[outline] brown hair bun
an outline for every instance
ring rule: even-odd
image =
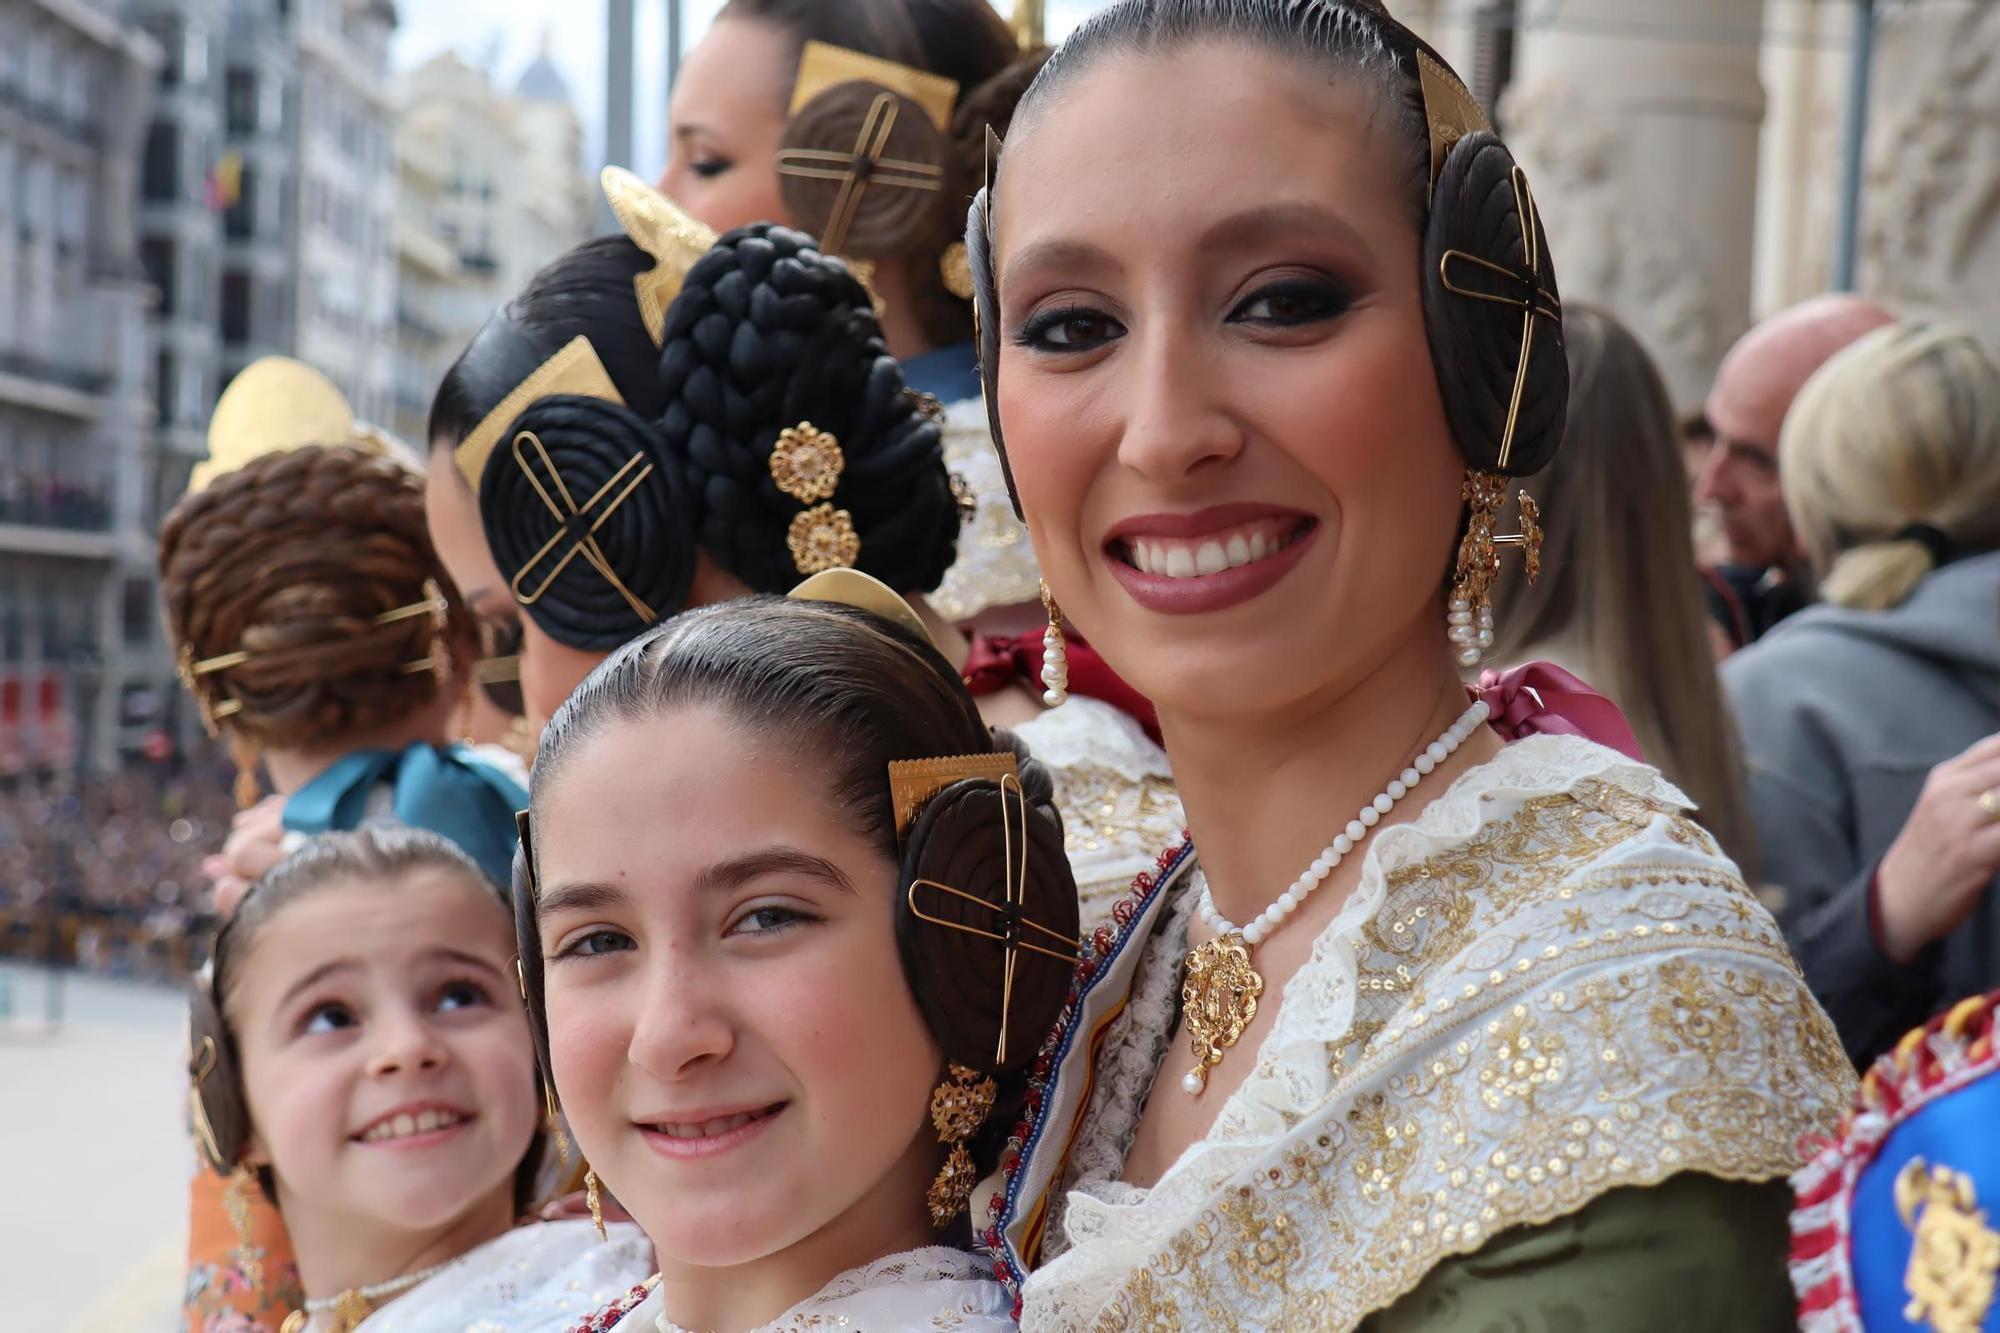
[[[188,1069],[193,1109],[197,1111],[197,1126],[205,1119],[214,1148],[197,1132],[196,1147],[204,1162],[218,1174],[227,1175],[242,1161],[252,1127],[233,1040],[209,986],[197,982],[190,995]]]
[[[958,200],[947,198],[951,175],[952,145],[917,102],[872,83],[851,80],[824,90],[802,106],[786,125],[778,161],[781,196],[788,213],[801,229],[824,241],[836,207],[849,190],[844,167],[868,128],[878,98],[890,98],[894,120],[878,151],[855,160],[855,196],[843,234],[831,238],[833,252],[857,258],[885,258],[911,251],[941,251]],[[839,160],[822,164],[797,161],[793,153],[833,153]],[[920,174],[890,163],[920,164],[937,172]],[[800,168],[825,175],[798,175]]]
[[[1032,1061],[1066,999],[1074,973],[1073,957],[1053,957],[1024,946],[1011,950],[987,935],[1000,935],[1062,955],[1074,955],[1079,925],[1077,892],[1048,775],[1038,762],[1022,762],[1020,789],[988,779],[967,779],[932,795],[910,831],[902,863],[904,894],[897,900],[897,934],[905,968],[922,1014],[949,1061],[987,1072],[1013,1072]],[[1017,876],[1025,873],[1018,910],[1010,907],[1009,839]],[[941,884],[992,906],[987,907],[929,886]],[[1008,748],[1012,736],[996,731],[997,750]],[[924,914],[952,925],[926,920],[911,907],[911,896]],[[1007,979],[1008,953],[1015,956],[1011,986]]]
[[[1545,234],[1524,177],[1516,178],[1514,157],[1496,135],[1476,130],[1449,150],[1436,182],[1425,239],[1423,281],[1427,331],[1445,412],[1461,452],[1470,468],[1517,477],[1535,474],[1552,459],[1561,441],[1567,410],[1568,378],[1557,285]],[[1528,299],[1545,313],[1534,316],[1527,366],[1521,367],[1524,304]],[[1510,412],[1516,412],[1511,450],[1504,467],[1499,460]],[[1515,410],[1517,373],[1523,378]]]

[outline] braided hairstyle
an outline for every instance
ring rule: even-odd
[[[535,767],[533,819],[541,820],[551,786],[560,783],[590,738],[610,728],[641,724],[690,708],[718,708],[746,729],[809,756],[816,792],[898,868],[890,893],[904,977],[946,1061],[994,1075],[1001,1091],[995,1107],[969,1146],[982,1168],[994,1164],[1026,1091],[1027,1072],[1067,996],[1074,964],[1021,949],[1008,985],[1005,951],[990,938],[924,921],[911,907],[907,890],[920,880],[944,884],[993,906],[981,908],[942,893],[926,912],[989,932],[1017,892],[1021,918],[1072,940],[1079,929],[1077,896],[1050,774],[1009,731],[987,728],[959,674],[928,641],[898,623],[847,604],[758,596],[697,608],[634,640],[599,666],[544,727]],[[991,778],[963,778],[930,795],[900,840],[889,775],[891,762],[994,753],[1013,753],[1019,773],[1019,796]],[[517,856],[514,900],[524,984],[539,1052],[549,1058],[532,830]],[[1008,852],[1020,858],[1017,884],[1008,884]],[[971,1236],[962,1217],[952,1238],[964,1245]]]
[[[424,601],[433,582],[448,602],[443,646],[456,657],[471,644],[472,625],[430,544],[421,479],[404,465],[353,445],[323,445],[263,455],[180,501],[163,522],[157,558],[169,636],[175,647],[197,662],[244,651],[246,660],[192,681],[208,708],[231,701],[240,706],[223,723],[233,733],[261,748],[295,748],[330,744],[361,729],[392,725],[435,701],[444,683],[434,671],[411,669],[432,656],[439,630],[427,614],[377,625],[376,616]]]
[[[759,224],[728,233],[693,267],[668,311],[653,380],[626,402],[662,404],[658,417],[591,398],[562,394],[536,400],[510,425],[486,461],[478,486],[482,520],[496,561],[542,630],[572,647],[607,651],[681,608],[700,552],[755,591],[783,592],[803,576],[787,538],[803,504],[777,487],[770,458],[782,432],[806,423],[836,439],[845,465],[829,504],[848,513],[860,542],[855,567],[902,591],[935,589],[954,557],[961,514],[943,460],[941,429],[906,387],[883,342],[867,293],[843,262],[820,254],[810,237],[780,226]],[[586,517],[560,525],[549,501],[557,482]]]

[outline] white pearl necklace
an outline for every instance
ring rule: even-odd
[[[1208,887],[1204,884],[1197,902],[1198,913],[1217,937],[1239,934],[1245,946],[1253,949],[1285,921],[1385,816],[1427,776],[1433,773],[1488,720],[1491,708],[1482,700],[1474,701],[1460,717],[1360,811],[1279,898],[1241,929],[1218,914]],[[1204,1073],[1189,1073],[1182,1081],[1186,1091],[1199,1094],[1206,1081]]]
[[[356,1298],[370,1305],[384,1298],[406,1292],[460,1262],[465,1256],[460,1256],[415,1272],[372,1285],[347,1290],[334,1297],[307,1300],[304,1309],[308,1314],[315,1315],[334,1311],[345,1302],[352,1303]]]

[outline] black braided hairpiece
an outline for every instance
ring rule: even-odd
[[[510,426],[487,459],[478,493],[483,525],[496,563],[535,624],[563,644],[592,651],[613,649],[683,607],[694,568],[693,501],[652,425],[623,406],[584,396],[560,395],[536,400]]]
[[[920,413],[884,343],[867,293],[843,263],[820,254],[810,237],[780,225],[758,224],[728,233],[691,269],[666,318],[659,379],[667,406],[658,431],[696,506],[701,549],[756,591],[784,591],[802,577],[785,538],[801,503],[777,488],[768,461],[781,431],[806,422],[837,439],[845,466],[831,504],[850,513],[861,542],[856,567],[903,591],[935,589],[954,556],[960,515],[949,484],[938,426]]]

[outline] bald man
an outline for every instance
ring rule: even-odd
[[[1876,303],[1852,294],[1818,296],[1776,313],[1746,332],[1723,359],[1705,411],[1714,432],[1714,445],[1696,481],[1696,500],[1716,511],[1727,550],[1726,580],[1745,603],[1742,625],[1735,631],[1744,642],[1756,638],[1779,617],[1774,611],[1795,609],[1802,600],[1792,575],[1803,559],[1787,510],[1778,469],[1778,443],[1783,420],[1803,384],[1827,360],[1867,332],[1892,321],[1893,316]]]

